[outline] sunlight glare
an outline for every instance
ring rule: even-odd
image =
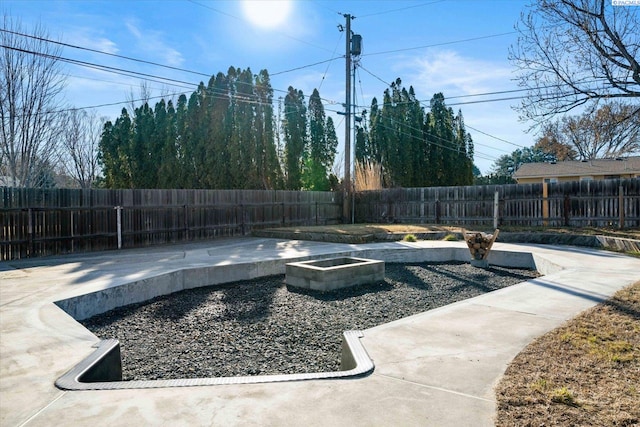
[[[242,0],[242,7],[245,18],[254,25],[261,28],[268,29],[275,28],[286,22],[289,17],[292,7],[292,2],[289,0]]]

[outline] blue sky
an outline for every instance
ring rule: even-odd
[[[20,19],[26,31],[39,21],[48,31],[51,38],[70,44],[210,75],[226,71],[231,66],[250,69],[255,73],[265,68],[271,73],[275,97],[284,96],[288,86],[294,86],[308,96],[318,87],[328,114],[334,115],[340,144],[338,158],[342,158],[344,134],[343,118],[333,111],[341,111],[345,96],[344,35],[337,27],[345,24],[344,14],[355,16],[351,31],[363,37],[363,50],[356,78],[356,104],[368,109],[373,97],[380,99],[388,83],[400,77],[406,87],[413,86],[419,99],[427,103],[434,93],[442,92],[453,110],[462,110],[468,130],[473,136],[476,150],[475,163],[485,174],[499,156],[533,144],[535,135],[525,132],[530,125],[518,121],[518,114],[512,108],[519,100],[477,102],[520,96],[522,92],[479,96],[469,96],[518,89],[514,81],[515,70],[508,60],[509,47],[518,40],[513,28],[528,2],[521,0],[449,0],[401,1],[396,0],[332,1],[314,0],[258,2],[197,0],[122,0],[108,1],[4,0],[2,6],[3,12]],[[123,102],[118,105],[98,107],[98,113],[114,120],[131,96],[139,95],[140,79],[74,65],[64,65],[69,77],[64,101],[78,108]],[[176,87],[168,82],[146,82],[153,96],[192,91],[200,81],[208,82],[208,77],[64,46],[60,56],[191,83],[192,87]],[[343,173],[340,162],[337,172]]]

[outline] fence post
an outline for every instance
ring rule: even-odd
[[[542,186],[543,191],[542,198],[543,196],[542,205],[542,211],[543,221],[542,223],[544,227],[548,226],[549,209],[548,198],[548,184],[547,182],[543,182],[543,188]]]
[[[186,204],[183,205],[184,213],[184,227],[185,235],[184,240],[188,241],[189,239],[189,234],[188,215],[188,205]]]
[[[28,226],[27,230],[28,236],[28,245],[29,257],[33,257],[34,255],[34,247],[33,226],[33,210],[30,208],[28,208]]]
[[[435,203],[436,225],[440,223],[441,209],[441,205],[439,200],[436,200]]]
[[[498,228],[499,218],[499,193],[496,189],[494,196],[494,213],[493,224],[493,228],[496,229]]]
[[[245,215],[244,208],[243,204],[240,204],[239,206],[241,218],[241,235],[244,236],[245,234]]]
[[[70,227],[71,247],[71,253],[75,252],[74,223],[74,214],[73,210],[70,210]]]
[[[568,194],[565,194],[564,198],[563,209],[564,222],[564,226],[569,226],[570,218],[570,199]]]
[[[622,185],[620,185],[619,188],[619,198],[618,202],[619,216],[619,227],[620,229],[624,228],[625,217],[624,202],[624,189]]]
[[[116,210],[117,218],[117,245],[118,249],[121,249],[122,245],[122,218],[121,216],[122,206],[117,206],[113,208]]]

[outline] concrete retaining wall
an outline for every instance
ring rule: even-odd
[[[98,291],[57,301],[54,303],[76,320],[83,320],[125,305],[143,302],[161,296],[187,289],[222,284],[268,276],[284,274],[288,263],[337,257],[358,257],[385,261],[386,263],[469,261],[470,255],[467,248],[457,247],[427,249],[406,247],[402,248],[367,249],[285,259],[277,259],[229,265],[205,266],[180,270],[111,287]],[[557,271],[558,267],[552,261],[533,256],[529,253],[501,251],[493,249],[488,258],[490,264],[504,267],[537,269],[542,275]]]

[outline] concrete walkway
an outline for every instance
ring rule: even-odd
[[[95,426],[99,425],[236,426],[387,426],[391,425],[476,426],[492,425],[495,408],[493,388],[511,360],[532,340],[640,278],[640,260],[609,252],[581,248],[506,244],[495,243],[494,250],[533,253],[538,266],[551,272],[544,277],[364,331],[363,344],[376,365],[374,373],[364,378],[276,383],[100,391],[62,391],[53,386],[56,379],[93,351],[98,339],[52,303],[65,298],[152,277],[185,268],[243,263],[261,260],[281,260],[343,252],[423,248],[447,250],[464,246],[459,242],[390,243],[355,245],[247,238],[145,249],[0,263],[0,426]]]

